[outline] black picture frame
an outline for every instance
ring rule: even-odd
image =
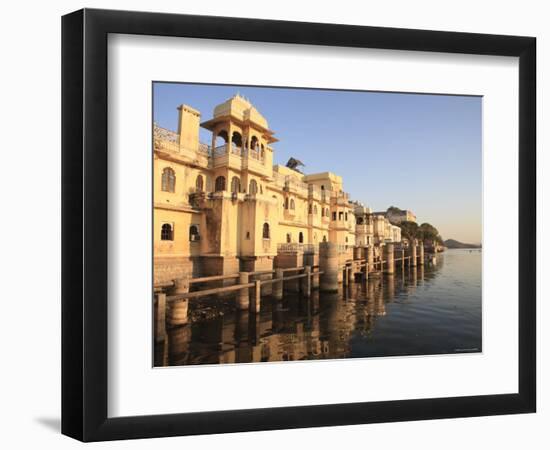
[[[83,441],[91,441],[357,424],[535,412],[536,406],[536,59],[536,38],[528,37],[447,32],[233,18],[84,9],[62,17],[62,433]],[[108,418],[107,413],[108,386],[107,375],[107,268],[107,197],[107,38],[110,33],[249,41],[490,55],[519,56],[519,289],[518,293],[519,321],[519,392],[494,395],[339,404]]]

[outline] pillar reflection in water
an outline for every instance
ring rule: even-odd
[[[394,275],[375,274],[366,279],[360,276],[346,285],[339,284],[337,292],[330,293],[313,290],[310,299],[286,292],[282,300],[276,300],[267,296],[262,299],[262,309],[258,314],[229,307],[222,313],[203,319],[200,314],[193,314],[194,320],[187,325],[170,328],[166,331],[166,339],[155,346],[155,366],[199,364],[239,363],[320,359],[349,357],[354,354],[353,344],[362,337],[376,336],[377,324],[391,316],[393,307],[407,301],[407,296],[413,293],[419,283],[429,283],[436,275],[431,266],[408,267],[402,263]]]
[[[188,363],[189,356],[189,345],[192,334],[191,326],[187,325],[185,326],[170,328],[167,333],[168,348],[170,365],[180,365]]]

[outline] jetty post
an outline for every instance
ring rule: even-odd
[[[320,290],[324,292],[338,292],[338,248],[337,244],[330,242],[323,242],[319,244],[319,263],[320,269],[323,273],[320,278]]]
[[[423,266],[424,264],[424,242],[421,240],[419,243],[419,265]]]
[[[250,308],[250,312],[255,313],[259,313],[261,309],[261,283],[260,279],[255,281],[254,290],[254,296],[253,301],[249,303]]]
[[[244,311],[249,309],[250,304],[249,295],[249,288],[247,287],[239,290],[237,298],[237,309]],[[249,272],[239,272],[239,284],[249,284]]]
[[[309,298],[311,295],[311,283],[312,279],[311,270],[311,266],[306,266],[305,265],[304,270],[305,277],[301,278],[301,293],[305,298]]]
[[[393,275],[395,271],[394,245],[393,243],[392,243],[386,243],[385,248],[386,246],[386,273],[390,275]]]
[[[416,267],[417,265],[417,240],[415,239],[413,239],[411,243],[411,248],[410,246],[411,255],[410,253],[411,259],[411,265],[412,267]]]
[[[169,323],[172,326],[178,326],[188,324],[188,301],[190,300],[184,298],[172,302],[170,306]],[[173,294],[177,295],[189,293],[189,275],[174,280]]]
[[[366,255],[367,263],[367,273],[375,271],[374,270],[374,248],[372,244],[367,247]]]
[[[160,342],[164,341],[166,332],[166,295],[164,292],[160,292],[156,294],[157,298],[156,324],[156,333],[155,338],[156,342]]]
[[[281,281],[277,281],[273,283],[272,294],[273,298],[277,300],[282,300],[283,298],[283,283],[282,279],[284,276],[284,272],[282,268],[278,268],[276,269],[275,270],[275,279],[281,279]]]

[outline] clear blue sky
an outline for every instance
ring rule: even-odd
[[[184,103],[200,111],[202,121],[211,119],[214,107],[238,92],[249,99],[266,119],[280,141],[274,144],[274,163],[285,164],[291,156],[301,160],[306,166],[302,168],[305,173],[331,171],[343,177],[345,189],[351,196],[376,210],[385,210],[391,205],[415,211],[419,223],[428,222],[438,228],[444,239],[451,238],[466,242],[481,243],[481,156],[481,115],[482,97],[365,92],[165,83],[154,83],[154,121],[166,128],[177,130],[177,106]],[[210,143],[210,131],[201,129],[201,142]]]

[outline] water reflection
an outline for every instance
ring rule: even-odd
[[[338,293],[324,295],[315,290],[310,299],[301,298],[296,294],[287,293],[282,301],[262,298],[262,311],[258,314],[233,310],[230,300],[219,306],[220,314],[211,319],[204,319],[182,327],[169,329],[165,341],[155,347],[155,366],[309,360],[357,357],[453,353],[461,351],[481,351],[481,253],[452,250],[439,257],[437,265],[398,269],[393,276],[372,277],[366,282],[355,282],[341,287]]]

